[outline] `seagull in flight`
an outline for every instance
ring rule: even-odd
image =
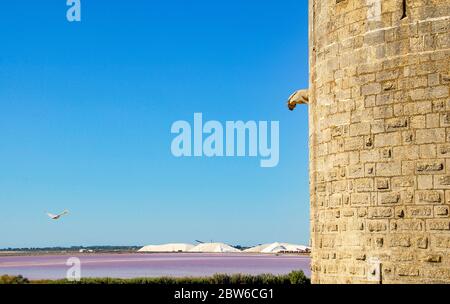
[[[58,220],[63,216],[68,214],[69,213],[66,209],[65,211],[61,213],[56,215],[51,213],[47,213],[48,216],[53,220]]]

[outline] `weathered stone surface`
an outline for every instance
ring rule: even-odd
[[[419,276],[419,271],[418,267],[410,266],[398,266],[397,269],[397,274],[400,276]]]
[[[434,209],[434,213],[436,217],[448,217],[450,213],[449,208],[450,210],[450,207],[448,206],[435,206]]]
[[[442,256],[437,254],[428,254],[430,255],[426,255],[423,259],[424,262],[436,263],[440,263],[442,260]]]
[[[393,208],[389,207],[372,207],[374,208],[369,208],[368,217],[369,218],[374,218],[372,219],[381,218],[389,218],[393,216],[394,212]]]
[[[378,190],[388,190],[389,188],[389,179],[384,178],[380,178],[376,180],[376,186]]]
[[[450,230],[450,220],[446,219],[434,219],[432,220],[428,220],[427,223],[427,229],[430,230],[446,231]]]
[[[401,175],[402,171],[401,162],[393,162],[383,163],[381,162],[376,164],[376,171],[378,176],[394,176]]]
[[[396,119],[391,119],[386,122],[386,131],[389,132],[390,132],[408,128],[408,122],[407,118],[394,118]]]
[[[417,173],[424,173],[428,174],[433,173],[443,172],[444,168],[444,162],[442,161],[421,161],[417,163],[417,165],[416,169]]]
[[[385,231],[388,229],[388,225],[386,221],[368,221],[368,231],[371,232],[380,232]]]
[[[390,246],[393,247],[411,247],[411,241],[409,236],[405,235],[392,235],[391,237]]]
[[[380,193],[379,196],[379,203],[382,204],[395,204],[399,203],[401,195],[397,192],[390,192],[388,193]]]
[[[448,235],[436,235],[434,239],[435,246],[440,249],[450,249],[450,236]]]
[[[416,204],[439,204],[443,202],[443,191],[416,191]]]
[[[366,193],[352,193],[350,197],[351,203],[352,206],[369,205],[370,203],[370,194]]]
[[[390,221],[390,231],[393,232],[414,232],[423,231],[424,229],[424,223],[422,220],[414,219],[400,219],[398,220],[394,220]]]
[[[407,206],[407,216],[410,218],[426,218],[433,217],[433,207],[431,206]]]
[[[407,18],[402,18],[402,1],[392,0],[352,1],[348,0],[326,1],[310,0],[310,82],[311,98],[309,105],[311,193],[312,283],[450,283],[450,76],[449,72],[450,62],[450,2],[446,0],[420,1],[407,1]],[[382,277],[372,276],[374,264],[380,266]]]
[[[440,143],[445,142],[446,138],[445,139],[446,134],[445,130],[446,129],[443,128],[439,129],[421,129],[416,131],[416,142],[419,144],[436,143]]]

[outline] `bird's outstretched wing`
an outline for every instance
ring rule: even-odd
[[[47,213],[48,217],[51,217],[49,218],[53,219],[57,217],[57,215],[51,213]]]
[[[47,214],[51,219],[56,220],[60,219],[63,216],[68,214],[69,213],[66,209],[65,211],[61,213],[56,215],[51,213],[47,213]]]

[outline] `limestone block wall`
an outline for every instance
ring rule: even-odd
[[[313,283],[413,283],[450,282],[450,65],[450,0],[310,0],[310,173],[311,203],[312,279]]]

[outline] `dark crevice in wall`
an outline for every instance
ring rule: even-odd
[[[402,8],[403,12],[402,15],[401,20],[405,18],[407,18],[407,0],[403,0],[402,3]]]

